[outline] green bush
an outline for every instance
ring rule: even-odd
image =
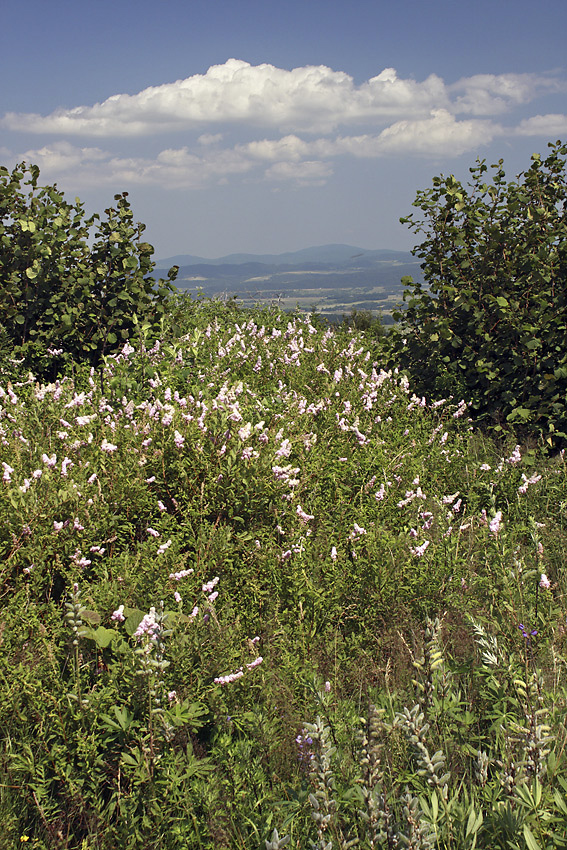
[[[471,169],[472,181],[466,187],[453,176],[435,178],[431,189],[418,192],[414,205],[421,210],[425,218],[416,221],[412,214],[401,221],[427,237],[413,252],[423,260],[424,286],[407,277],[406,309],[397,314],[400,323],[393,335],[393,362],[411,372],[419,390],[432,395],[452,393],[470,399],[478,418],[527,427],[551,441],[567,437],[567,360],[566,329],[567,219],[566,214],[567,180],[565,164],[566,146],[557,141],[546,160],[534,153],[530,168],[514,181],[506,182],[501,160],[494,166],[492,183],[485,182],[488,168],[484,160]]]
[[[151,276],[153,247],[140,239],[145,225],[135,224],[126,193],[114,196],[117,205],[106,210],[104,220],[97,215],[86,218],[80,199],[70,204],[56,186],[38,187],[39,167],[20,163],[12,172],[0,167],[0,349],[12,349],[13,355],[41,373],[55,372],[66,361],[85,361],[94,365],[131,337],[139,322],[156,325],[164,313],[171,285],[162,280],[156,282]],[[168,274],[170,283],[176,278],[175,266]],[[94,241],[88,242],[95,226]]]

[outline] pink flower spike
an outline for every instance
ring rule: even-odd
[[[542,573],[541,576],[540,580],[539,585],[542,589],[550,589],[551,585],[551,583],[545,573]]]
[[[124,606],[122,603],[119,608],[114,611],[111,616],[111,620],[122,622],[125,620],[124,611]]]
[[[498,511],[492,520],[490,521],[489,526],[490,531],[496,538],[501,530],[502,524],[502,512]]]

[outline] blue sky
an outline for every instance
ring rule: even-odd
[[[430,185],[433,175],[453,173],[464,179],[479,155],[490,163],[502,158],[510,178],[529,166],[531,152],[545,152],[548,140],[567,139],[567,0],[476,0],[473,5],[454,0],[376,0],[372,2],[220,0],[99,0],[95,3],[61,0],[7,0],[0,33],[0,162],[10,167],[23,160],[39,164],[44,183],[56,183],[73,199],[77,194],[91,211],[103,211],[117,192],[129,191],[135,217],[147,224],[146,238],[155,246],[157,258],[185,252],[213,258],[233,252],[275,253],[339,241],[367,248],[411,248],[415,236],[397,221],[410,211],[416,191]]]

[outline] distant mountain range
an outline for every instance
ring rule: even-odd
[[[232,254],[214,260],[192,255],[179,255],[157,260],[154,276],[165,277],[170,266],[179,265],[179,271],[175,284],[179,290],[208,297],[235,298],[244,306],[275,303],[287,310],[298,308],[317,311],[331,319],[350,313],[354,309],[380,312],[386,316],[394,306],[402,301],[403,287],[400,279],[407,275],[420,278],[420,262],[411,253],[384,249],[370,250],[343,244],[330,244],[276,255]]]
[[[278,254],[258,254],[236,253],[213,259],[209,259],[194,255],[179,255],[157,260],[155,264],[161,268],[176,265],[182,266],[193,265],[240,265],[250,263],[260,263],[270,265],[301,265],[308,263],[341,265],[348,264],[353,264],[357,266],[371,264],[377,261],[392,260],[404,260],[412,256],[407,252],[393,251],[384,249],[376,250],[369,250],[345,244],[330,244],[328,245],[311,247],[297,251]]]

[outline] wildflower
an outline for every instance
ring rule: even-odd
[[[159,555],[164,554],[167,549],[172,545],[172,541],[170,538],[168,541],[162,544],[158,547],[157,554]]]
[[[486,463],[484,463],[480,465],[480,470],[485,471],[490,471],[491,469],[490,465]]]
[[[251,662],[247,664],[246,663],[247,670],[251,670],[262,664],[263,660],[263,656],[259,656]]]
[[[490,522],[489,524],[489,528],[492,534],[497,537],[501,529],[502,521],[502,512],[498,511]]]
[[[214,603],[219,594],[219,592],[217,591],[215,591],[208,595],[208,600],[211,604]]]
[[[177,699],[177,695],[176,690],[173,690],[168,692],[167,696],[170,703],[176,700]]]
[[[531,630],[529,634],[527,633],[526,629],[523,624],[520,623],[518,627],[522,634],[524,638],[528,640],[532,637],[536,637],[538,633],[536,629]]]
[[[241,667],[237,672],[218,677],[213,680],[215,684],[225,685],[233,682],[241,678],[244,674],[243,670]]]
[[[202,591],[207,594],[211,593],[220,580],[218,576],[216,576],[209,582],[202,585]]]
[[[175,591],[174,596],[174,598],[177,603],[181,603],[182,602],[182,598],[178,591]]]
[[[3,480],[7,482],[11,482],[11,475],[14,471],[14,469],[5,462],[2,462],[2,466],[4,467]]]
[[[410,547],[410,552],[417,557],[422,557],[430,544],[430,541],[426,540],[421,546],[414,547]]]
[[[158,508],[161,512],[165,512],[167,510],[165,505],[164,504],[161,500],[158,500],[157,504]]]
[[[280,446],[280,448],[276,451],[275,456],[278,457],[288,457],[291,453],[291,444],[289,439],[284,439]]]
[[[107,453],[111,453],[115,452],[118,448],[118,446],[108,442],[106,438],[103,438],[101,445],[101,450]]]
[[[329,681],[325,681],[324,685],[324,689],[326,693],[329,693],[331,690],[331,685]]]
[[[330,556],[333,561],[336,561],[337,559],[337,550],[335,546],[334,545],[331,549],[331,553]]]
[[[299,504],[296,509],[296,512],[298,516],[303,523],[306,523],[314,519],[314,515],[310,515],[305,512]]]
[[[195,571],[191,568],[184,570],[178,572],[170,573],[168,578],[178,581],[193,573]]]
[[[159,626],[156,621],[156,612],[155,607],[152,606],[148,614],[145,614],[140,623],[133,636],[136,638],[141,638],[144,634],[148,634],[152,640],[155,640]]]
[[[313,744],[313,740],[311,736],[308,735],[304,728],[302,732],[297,735],[295,740],[298,746],[298,759],[302,762],[307,762],[312,760],[314,756],[310,749]]]
[[[546,574],[542,573],[540,578],[539,585],[542,589],[548,589],[552,586]]]
[[[510,457],[505,462],[511,465],[515,465],[521,461],[520,445],[516,445]]]
[[[451,505],[459,495],[459,491],[455,492],[457,493],[451,495],[447,495],[442,498],[442,504],[447,505]]]
[[[184,445],[185,439],[177,430],[175,430],[174,435],[174,441],[177,448],[180,448]]]
[[[124,611],[124,605],[122,604],[111,614],[111,620],[122,622],[125,620]]]
[[[53,524],[54,530],[57,532],[61,531],[63,528],[64,523],[62,522],[54,521]]]
[[[259,457],[259,452],[253,450],[249,445],[242,450],[241,457],[244,460],[248,460]]]
[[[156,538],[160,537],[160,533],[154,529],[150,527],[147,528],[147,533],[153,537]]]

